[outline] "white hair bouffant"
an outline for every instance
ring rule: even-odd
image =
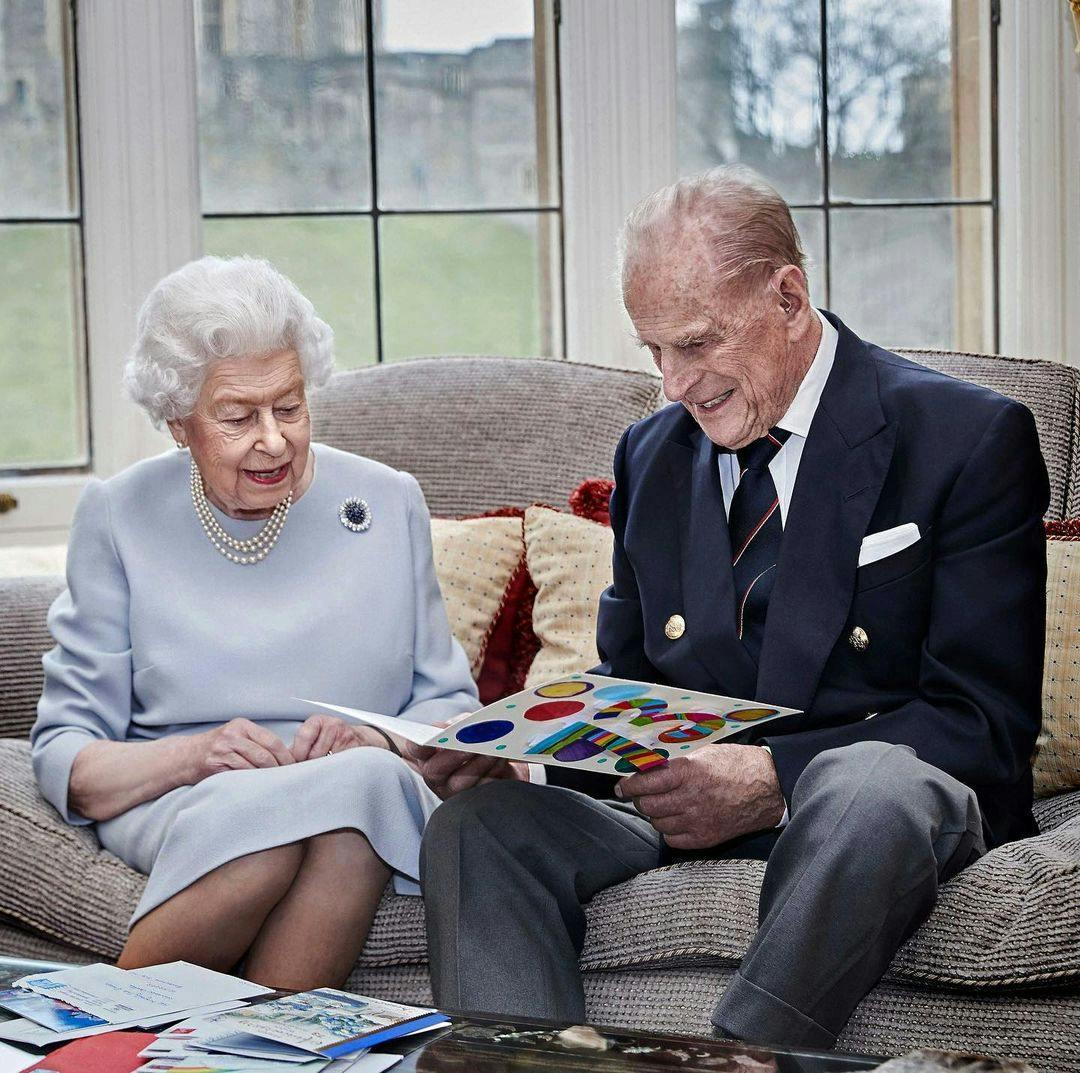
[[[723,165],[696,176],[682,178],[644,198],[626,217],[619,236],[619,276],[623,287],[642,256],[652,256],[671,247],[672,237],[689,228],[705,239],[717,284],[734,281],[743,284],[766,280],[777,269],[790,263],[806,274],[807,260],[789,208],[780,194],[751,169],[741,165]]]
[[[228,258],[207,256],[189,263],[162,279],[147,297],[138,313],[136,340],[125,368],[124,383],[129,396],[146,410],[155,425],[191,414],[209,367],[214,361],[268,354],[292,348],[297,353],[307,388],[317,388],[326,383],[333,369],[333,332],[295,285],[267,261],[247,256]]]

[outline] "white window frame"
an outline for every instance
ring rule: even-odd
[[[632,341],[630,323],[623,309],[616,279],[615,239],[624,216],[642,196],[676,179],[676,0],[561,0],[560,47],[566,330],[566,353],[569,358],[598,364],[652,369],[652,361]]]
[[[1002,0],[999,36],[999,144],[1001,296],[1001,349],[1005,354],[1054,360],[1080,367],[1080,195],[1080,62],[1070,10],[1066,3],[1031,3],[1026,0]]]

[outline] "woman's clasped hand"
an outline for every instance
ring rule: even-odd
[[[388,748],[387,740],[376,731],[351,725],[338,717],[316,714],[308,718],[298,729],[291,745],[287,746],[278,735],[250,719],[240,717],[192,737],[194,776],[191,781],[196,782],[224,771],[282,766],[364,746]]]

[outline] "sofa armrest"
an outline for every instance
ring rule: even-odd
[[[997,847],[944,885],[931,916],[897,954],[887,975],[894,979],[973,988],[1053,986],[1080,981],[1080,900],[1075,896],[1080,869],[1080,809],[1035,836]],[[1060,795],[1062,811],[1080,805],[1080,793]]]
[[[63,577],[22,577],[18,578],[0,578],[0,667],[4,667],[3,686],[0,690],[0,738],[25,738],[33,724],[43,681],[42,657],[54,644],[46,626],[46,616],[51,603],[64,588],[65,583]]]
[[[1037,799],[1034,804],[1034,814],[1041,832],[1048,832],[1075,818],[1080,817],[1080,790],[1072,790],[1049,797]]]
[[[145,886],[145,879],[109,852],[102,850],[91,827],[71,827],[40,795],[31,769],[29,742],[0,739],[0,844],[5,848],[0,858],[0,916],[25,929],[108,960],[114,960],[120,951],[127,933],[127,923]]]

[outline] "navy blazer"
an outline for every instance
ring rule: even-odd
[[[1040,724],[1045,622],[1045,539],[1042,521],[1050,497],[1047,476],[1031,411],[1010,399],[919,365],[859,339],[832,314],[825,314],[840,333],[835,359],[805,444],[786,522],[758,667],[736,636],[731,553],[715,448],[682,405],[672,405],[628,428],[617,448],[611,514],[614,537],[614,584],[601,596],[598,627],[599,673],[742,697],[802,709],[804,713],[749,733],[770,745],[786,800],[804,768],[819,752],[867,739],[910,745],[919,756],[977,791],[991,846],[1034,833],[1030,761]],[[861,539],[910,521],[918,525],[922,539],[896,554],[858,568]],[[685,618],[685,633],[671,641],[663,628],[673,613]],[[848,641],[857,626],[870,641],[861,651]]]

